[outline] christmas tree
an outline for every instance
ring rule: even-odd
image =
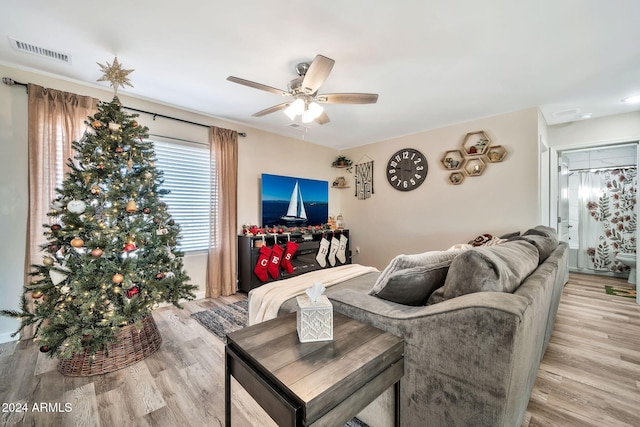
[[[36,336],[41,345],[40,349],[62,359],[66,359],[87,349],[94,353],[116,340],[119,327],[141,322],[159,302],[169,302],[180,308],[179,299],[193,299],[195,286],[188,284],[189,278],[183,270],[182,253],[176,249],[180,230],[160,198],[167,191],[160,189],[163,173],[155,168],[153,144],[145,140],[148,130],[134,119],[138,116],[124,111],[117,97],[117,84],[127,83],[116,60],[109,70],[116,95],[110,103],[99,103],[97,113],[87,120],[87,130],[81,140],[73,142],[75,157],[67,161],[70,170],[57,193],[48,215],[54,218],[53,225],[44,225],[47,242],[42,248],[44,253],[42,264],[33,265],[31,275],[35,278],[26,288],[20,311],[3,310],[1,314],[21,318],[19,331],[30,325],[36,325]],[[34,299],[33,309],[29,307],[28,294]]]

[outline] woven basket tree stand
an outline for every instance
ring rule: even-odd
[[[142,329],[138,330],[135,324],[124,326],[116,336],[117,340],[107,346],[108,358],[104,350],[98,351],[92,358],[88,350],[75,354],[69,359],[59,360],[58,369],[65,376],[90,376],[108,373],[121,369],[136,363],[154,353],[160,346],[162,339],[152,315],[150,314],[142,319]]]

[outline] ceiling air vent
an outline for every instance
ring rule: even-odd
[[[306,133],[309,129],[308,127],[301,125],[297,123],[294,122],[287,125],[287,126],[296,130],[300,132],[304,132]]]
[[[29,53],[44,57],[55,60],[67,63],[71,63],[71,56],[66,53],[56,51],[38,46],[9,37],[10,42],[12,46],[16,49],[20,51]]]

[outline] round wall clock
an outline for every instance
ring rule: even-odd
[[[415,189],[423,183],[427,175],[428,169],[427,161],[424,155],[416,149],[406,148],[399,151],[392,155],[387,164],[387,178],[390,184],[396,189],[400,191],[410,191]]]

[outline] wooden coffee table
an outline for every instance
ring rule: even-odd
[[[399,426],[399,408],[400,380],[404,372],[404,341],[400,338],[376,328],[334,312],[334,341],[300,343],[296,332],[296,314],[292,313],[228,334],[225,352],[225,426],[231,426],[231,375],[280,426],[342,426],[394,384],[395,402],[395,423]]]

